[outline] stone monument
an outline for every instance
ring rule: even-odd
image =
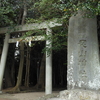
[[[77,15],[71,17],[69,21],[68,38],[68,56],[67,79],[68,89],[81,89],[98,90],[100,87],[100,74],[99,57],[98,39],[97,37],[97,22],[96,17],[88,18],[83,16],[83,13],[85,12],[79,11]]]

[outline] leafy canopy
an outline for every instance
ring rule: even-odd
[[[31,9],[32,10],[36,9],[37,13],[40,13],[38,14],[38,18],[39,18],[43,20],[47,20],[53,18],[60,18],[64,16],[66,16],[66,18],[70,18],[69,17],[73,15],[71,14],[76,14],[78,10],[86,10],[92,12],[92,15],[99,15],[100,13],[100,1],[98,0],[38,0],[40,1],[36,1]]]
[[[56,31],[53,32],[56,34],[53,34],[53,44],[55,48],[52,48],[58,50],[59,48],[63,48],[66,43],[65,42],[67,38],[67,23],[71,15],[76,14],[78,10],[85,10],[87,11],[85,15],[87,16],[85,17],[90,17],[92,16],[96,15],[100,15],[100,1],[98,0],[2,0],[0,4],[0,27],[8,26],[11,25],[16,24],[20,24],[19,21],[21,21],[22,16],[23,12],[23,8],[24,4],[23,2],[26,2],[27,4],[27,8],[28,14],[26,19],[26,23],[31,23],[43,21],[48,20],[55,18],[64,18],[64,24],[63,29],[58,27]],[[88,12],[92,12],[91,15],[91,16],[90,15]],[[57,31],[58,30],[60,31]],[[30,33],[29,34],[30,36]]]

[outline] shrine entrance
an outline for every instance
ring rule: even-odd
[[[13,29],[11,29],[8,27],[4,28],[0,28],[0,34],[5,34],[5,38],[3,48],[1,57],[0,70],[0,91],[2,92],[3,74],[4,76],[5,67],[7,56],[8,51],[9,43],[16,43],[21,42],[19,41],[24,42],[26,41],[30,43],[32,41],[46,41],[46,47],[47,48],[51,48],[52,46],[52,41],[47,39],[47,41],[45,38],[45,36],[33,36],[27,37],[23,39],[24,38],[16,38],[12,39],[14,38],[11,39],[10,37],[10,33],[11,33],[15,34],[13,33],[26,32],[32,30],[41,29],[45,29],[47,37],[48,36],[52,36],[52,29],[53,27],[62,26],[62,24],[60,23],[55,22],[57,21],[51,21],[49,22],[45,22],[38,24],[38,23],[23,25],[17,26]],[[49,55],[49,57],[47,51],[46,53],[46,71],[44,72],[46,72],[45,76],[46,74],[45,81],[45,93],[47,94],[51,94],[52,92],[52,50]]]

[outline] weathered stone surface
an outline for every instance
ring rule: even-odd
[[[100,96],[99,92],[95,91],[84,90],[78,89],[74,89],[76,90],[65,90],[60,92],[60,98],[67,100],[100,100],[99,94]]]
[[[59,98],[52,98],[46,100],[100,100],[100,93],[97,91],[93,91],[78,89],[73,89],[75,90],[71,89],[73,90],[65,90],[60,92],[59,95],[60,95]]]
[[[100,89],[100,72],[99,57],[97,33],[97,24],[96,17],[94,18],[89,18],[83,17],[83,13],[85,12],[79,12],[76,16],[72,16],[69,21],[68,39],[68,68],[67,77],[68,89],[74,89],[72,88],[81,89],[91,89],[96,90]]]

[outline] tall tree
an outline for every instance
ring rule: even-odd
[[[25,81],[24,85],[27,87],[29,87],[29,78],[30,66],[30,59],[31,61],[30,57],[31,47],[30,49],[29,45],[27,45],[27,49],[26,60],[26,70],[25,77]]]
[[[20,50],[21,52],[20,57],[20,61],[18,74],[16,86],[13,88],[13,91],[17,91],[15,90],[20,91],[20,87],[22,80],[22,79],[23,65],[24,67],[23,63],[24,65],[24,43],[22,41],[20,44]],[[24,6],[23,15],[21,24],[23,25],[25,23],[25,19],[27,15],[27,9],[26,0],[23,1]],[[25,33],[22,33],[22,37],[24,34]]]

